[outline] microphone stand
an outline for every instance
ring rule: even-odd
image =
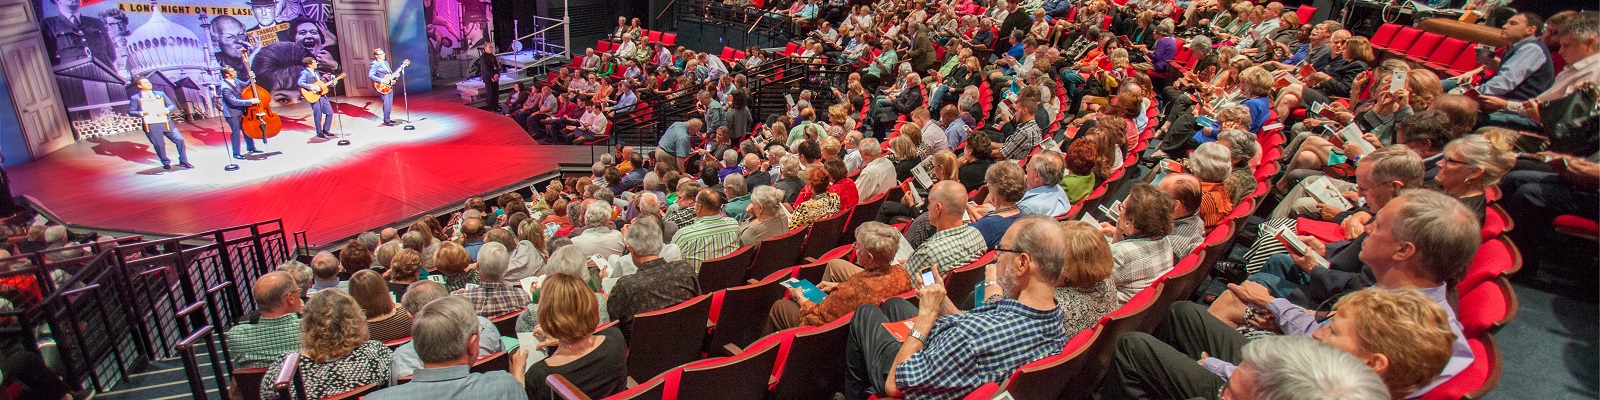
[[[347,146],[351,144],[347,137],[342,121],[342,115],[335,110],[333,113],[335,115],[340,131],[339,136],[340,140],[337,141],[336,146]],[[330,98],[330,106],[333,104],[333,99]],[[330,91],[330,96],[331,98],[331,89]]]
[[[415,130],[416,128],[412,123],[408,97],[408,91],[403,72],[399,80],[399,81],[402,92],[403,104],[406,110],[406,118],[404,118],[405,125],[404,125],[403,130]]]
[[[228,161],[224,168],[225,171],[236,171],[241,168],[233,157],[234,154],[240,154],[234,144],[231,127],[226,120],[227,109],[223,109],[219,131],[224,132],[227,137],[225,141],[228,152],[225,156]],[[222,104],[213,102],[212,104],[221,108],[229,107],[224,100]],[[220,86],[215,86],[212,90],[220,90]]]

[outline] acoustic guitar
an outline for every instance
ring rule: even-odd
[[[344,78],[347,74],[341,74],[331,80],[325,82],[320,79],[311,85],[318,87],[315,91],[306,89],[302,87],[299,91],[307,102],[315,103],[328,93],[330,87],[334,85],[340,80]]]
[[[396,69],[378,81],[373,82],[375,89],[381,94],[389,94],[392,90],[394,85],[395,79],[401,75],[403,71],[409,64],[409,60],[407,59]]]

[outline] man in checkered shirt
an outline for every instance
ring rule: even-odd
[[[1068,338],[1064,326],[1064,314],[1056,304],[1052,292],[1061,282],[1060,272],[1065,263],[1065,232],[1053,219],[1040,215],[1027,215],[1018,219],[1001,239],[997,264],[988,266],[983,296],[993,300],[962,314],[946,296],[945,288],[937,283],[919,288],[920,307],[896,297],[877,305],[864,305],[857,309],[851,322],[846,351],[849,374],[845,397],[854,400],[873,394],[910,398],[959,399],[987,382],[997,382],[1009,376],[1018,366],[1061,352]],[[910,320],[911,331],[902,343],[884,327],[884,323]]]
[[[479,251],[478,271],[479,283],[475,286],[471,286],[456,290],[450,294],[464,297],[470,301],[479,315],[492,318],[525,308],[530,302],[528,293],[522,289],[513,286],[502,279],[509,265],[509,254],[504,245],[497,242],[488,242]]]

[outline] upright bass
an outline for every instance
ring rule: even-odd
[[[242,118],[242,126],[245,135],[251,138],[265,140],[274,137],[280,133],[282,123],[279,115],[271,109],[272,96],[270,92],[258,84],[253,72],[250,72],[250,84],[241,90],[240,97],[244,99],[260,99],[259,103],[247,107]],[[246,57],[246,65],[250,66],[253,62],[253,53]]]

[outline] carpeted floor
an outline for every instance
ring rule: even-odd
[[[1587,296],[1549,288],[1536,282],[1530,283],[1519,282],[1513,284],[1519,302],[1518,315],[1496,335],[1504,360],[1503,374],[1498,386],[1485,398],[1494,399],[1600,399],[1600,347],[1597,342],[1600,311],[1591,294]],[[1596,287],[1592,281],[1574,290],[1596,291]]]

